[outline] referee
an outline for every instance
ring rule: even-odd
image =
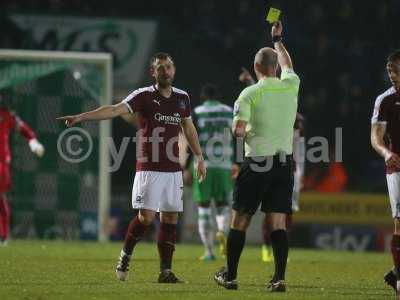
[[[254,63],[254,70],[259,82],[243,90],[235,103],[233,129],[233,134],[238,138],[244,138],[245,146],[245,158],[235,185],[232,212],[232,219],[227,241],[227,265],[215,274],[214,278],[217,283],[227,289],[238,289],[237,270],[239,261],[245,242],[246,231],[253,215],[261,204],[261,210],[270,216],[271,224],[271,241],[273,250],[275,266],[275,273],[268,286],[268,290],[272,292],[285,292],[286,288],[284,280],[288,253],[288,239],[286,229],[286,215],[291,214],[291,197],[293,189],[292,143],[293,131],[297,108],[297,102],[300,80],[298,76],[294,73],[291,59],[282,42],[282,25],[280,21],[273,25],[271,32],[275,50],[267,47],[259,50],[255,56]],[[278,63],[281,69],[281,77],[277,78]]]

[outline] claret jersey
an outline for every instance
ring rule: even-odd
[[[178,136],[180,131],[180,126],[182,119],[191,118],[190,98],[187,92],[173,87],[171,96],[168,99],[161,95],[154,85],[148,87],[137,89],[129,95],[123,100],[131,113],[137,113],[138,119],[138,125],[137,158],[136,171],[149,171],[172,172],[180,171],[181,169],[179,162]]]

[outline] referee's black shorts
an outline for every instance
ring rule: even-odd
[[[292,196],[294,179],[293,174],[293,162],[292,155],[280,155],[278,154],[273,156],[245,158],[244,162],[241,166],[240,171],[235,184],[233,198],[233,209],[241,213],[253,215],[261,204],[261,211],[268,213],[272,212],[290,214],[292,213]]]

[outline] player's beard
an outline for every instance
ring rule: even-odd
[[[158,77],[157,83],[159,87],[164,89],[170,87],[172,85],[173,79],[173,78],[169,77],[171,78],[164,78],[160,77],[159,79]]]

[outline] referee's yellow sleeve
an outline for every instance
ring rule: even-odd
[[[250,118],[251,108],[251,104],[248,98],[246,98],[241,95],[236,101],[234,105],[234,121],[240,121],[238,120],[249,122]]]
[[[299,91],[300,79],[293,69],[286,68],[282,70],[281,75],[281,81],[286,83],[287,84],[292,88],[293,88],[296,93]]]

